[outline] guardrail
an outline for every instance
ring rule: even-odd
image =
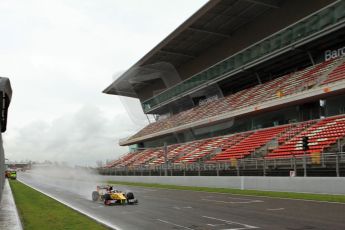
[[[145,165],[124,167],[102,168],[99,169],[99,173],[105,175],[122,175],[145,176],[169,176],[184,176],[188,175],[203,176],[222,176],[226,175],[237,176],[241,176],[245,175],[252,176],[338,176],[345,176],[345,152],[339,152],[335,153],[331,153],[313,154],[293,156],[281,158],[274,158],[270,159],[262,157],[263,158],[257,158],[233,159],[227,162],[214,162],[210,163],[202,162],[176,164],[169,162],[167,164],[155,165]]]

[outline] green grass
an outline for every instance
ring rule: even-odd
[[[321,201],[338,202],[345,203],[345,195],[338,195],[316,194],[304,193],[282,192],[263,191],[255,190],[245,190],[226,188],[217,188],[203,187],[181,186],[173,185],[159,184],[141,183],[127,182],[111,181],[107,181],[107,183],[122,185],[135,186],[165,189],[186,190],[191,191],[195,191],[223,193],[240,195],[263,196],[265,197],[282,198],[299,199]]]
[[[44,229],[55,230],[69,229],[78,230],[86,230],[84,229],[100,230],[109,229],[102,225],[62,204],[47,196],[29,187],[18,181],[11,180],[10,184],[24,230],[29,230]]]

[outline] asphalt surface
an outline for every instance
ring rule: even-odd
[[[38,178],[26,173],[18,175],[20,181],[53,196],[94,217],[110,224],[118,229],[131,230],[137,229],[144,230],[166,229],[209,230],[235,230],[258,229],[271,229],[277,230],[281,229],[296,230],[306,229],[311,230],[318,229],[345,230],[345,204],[294,200],[235,195],[200,192],[147,188],[128,186],[116,186],[117,190],[132,191],[139,201],[139,205],[115,206],[104,206],[101,202],[91,202],[91,193],[96,184],[90,182],[58,179],[53,180]]]

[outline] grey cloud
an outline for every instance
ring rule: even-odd
[[[103,160],[115,158],[127,152],[127,147],[119,147],[117,143],[119,139],[132,134],[136,130],[141,128],[130,120],[127,114],[123,113],[117,114],[111,119],[104,116],[101,109],[95,106],[84,106],[75,113],[67,114],[56,119],[51,122],[33,122],[26,126],[15,131],[14,135],[8,136],[4,135],[4,140],[7,157],[11,159],[25,159],[43,161],[43,160],[58,161],[66,161],[72,164],[89,165],[95,165],[96,160]]]

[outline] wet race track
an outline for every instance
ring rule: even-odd
[[[19,180],[69,205],[117,229],[149,229],[180,229],[199,230],[203,229],[216,230],[272,229],[276,230],[281,229],[297,230],[304,229],[345,229],[345,204],[294,200],[234,195],[213,193],[146,188],[139,187],[113,186],[122,191],[132,191],[139,201],[139,205],[115,206],[104,206],[102,202],[91,202],[91,194],[97,184],[93,182],[80,181],[64,179],[51,179],[35,176],[29,173],[22,173],[18,175]]]

